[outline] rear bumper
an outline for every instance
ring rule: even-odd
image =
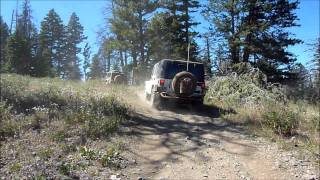
[[[162,98],[169,99],[184,100],[190,100],[192,101],[201,100],[203,99],[205,95],[204,94],[202,95],[193,95],[186,97],[174,96],[170,95],[165,92],[161,92],[159,93]]]

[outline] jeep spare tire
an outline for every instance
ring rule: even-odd
[[[172,87],[177,96],[186,97],[192,95],[196,88],[196,83],[197,81],[195,77],[192,73],[184,71],[181,72],[176,74],[172,82]]]
[[[114,78],[114,83],[117,84],[124,84],[125,82],[125,78],[121,75],[116,75]]]

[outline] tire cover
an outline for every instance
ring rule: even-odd
[[[181,72],[176,74],[174,78],[173,79],[172,83],[172,87],[177,96],[188,96],[192,95],[196,88],[196,83],[197,81],[195,77],[192,73],[184,71]],[[187,78],[188,78],[192,81],[188,83],[188,91],[185,93],[184,94],[180,93],[180,85],[183,80]]]

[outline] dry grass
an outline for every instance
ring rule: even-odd
[[[34,78],[12,74],[1,74],[1,96],[0,107],[1,165],[3,165],[0,171],[1,176],[8,178],[36,177],[44,179],[65,179],[69,176],[75,178],[83,175],[84,170],[89,173],[95,174],[97,166],[90,166],[90,164],[100,163],[100,158],[109,157],[106,151],[115,147],[112,143],[112,133],[116,132],[123,122],[129,118],[130,107],[123,102],[124,93],[128,94],[129,90],[122,86],[106,86],[103,81],[93,81],[83,82],[65,81],[57,79],[43,78]],[[87,158],[87,155],[82,157],[84,147],[95,151],[96,158]],[[112,162],[118,167],[122,166],[116,157],[112,157],[108,165]],[[106,166],[106,161],[102,163]]]

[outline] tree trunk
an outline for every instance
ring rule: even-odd
[[[256,11],[256,0],[255,0],[251,2],[250,5],[248,17],[248,25],[247,25],[249,28],[252,28],[252,26],[255,26],[257,16]],[[250,46],[252,39],[253,33],[252,35],[252,31],[254,30],[250,29],[250,31],[246,37],[245,40],[245,44],[243,56],[243,62],[247,62],[249,61],[249,57],[251,52],[250,50]]]
[[[127,51],[125,49],[124,54],[124,62],[126,66],[127,64],[127,57],[128,59],[127,55]]]
[[[144,44],[143,29],[143,20],[142,13],[143,12],[139,11],[139,32],[140,48],[140,62],[142,65],[145,64],[144,49]]]
[[[133,67],[137,67],[137,54],[135,48],[132,48],[132,53],[133,63]]]
[[[232,8],[230,12],[231,18],[231,30],[232,36],[230,40],[229,41],[230,49],[231,53],[231,57],[233,64],[239,63],[239,45],[237,45],[236,41],[237,37],[236,39],[235,25],[235,21],[234,4],[234,0],[232,0]]]
[[[207,70],[209,72],[207,72],[211,77],[212,72],[211,71],[211,65],[210,54],[209,39],[207,35],[206,37],[206,41],[207,55],[207,67],[208,65]]]
[[[183,2],[186,9],[185,8],[186,17],[187,17],[185,21],[186,31],[186,41],[188,45],[189,43],[189,30],[188,32],[189,28],[189,22],[188,7],[188,0],[184,0]]]
[[[251,40],[251,34],[248,34],[245,39],[245,45],[243,55],[243,62],[248,62],[249,60],[250,52],[250,48],[248,47]]]
[[[121,50],[119,50],[120,60],[121,68],[125,67],[124,66],[124,64],[123,51]]]

